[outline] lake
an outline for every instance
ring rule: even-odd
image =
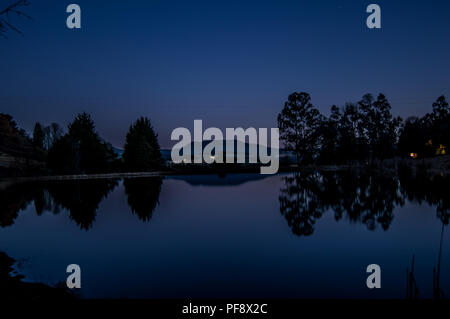
[[[313,171],[267,176],[252,174],[207,175],[97,180],[30,182],[2,186],[0,193],[0,249],[16,260],[16,272],[25,276],[25,281],[52,284],[66,282],[66,265],[77,264],[81,266],[82,284],[79,294],[84,298],[204,298],[212,297],[277,298],[404,298],[408,295],[423,298],[441,297],[450,294],[450,231],[448,226],[450,214],[449,178],[440,176],[412,175],[406,172],[393,175],[383,175],[349,171]],[[377,263],[381,268],[381,289],[367,289],[366,266]]]

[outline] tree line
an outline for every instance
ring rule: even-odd
[[[332,105],[329,117],[323,116],[312,103],[310,95],[304,92],[290,94],[277,118],[282,146],[295,154],[296,161],[299,165],[316,164],[343,164],[355,161],[369,163],[374,160],[382,160],[398,156],[419,157],[427,157],[445,154],[450,144],[450,108],[444,96],[439,97],[432,105],[432,110],[423,117],[409,117],[405,121],[392,115],[390,103],[384,94],[380,94],[376,97],[366,93],[358,103],[347,103],[341,107]],[[40,123],[35,124],[31,141],[34,148],[44,155],[46,166],[51,173],[69,174],[148,171],[160,169],[163,163],[157,134],[151,124],[150,119],[141,117],[131,124],[127,133],[122,157],[118,156],[117,150],[100,136],[90,115],[86,113],[79,113],[65,129],[56,123],[45,126]],[[5,128],[12,127],[12,118],[5,117]],[[24,130],[16,135],[25,136]]]
[[[444,154],[450,143],[450,111],[449,106],[444,96],[439,97],[432,105],[432,111],[421,118],[417,117],[410,117],[405,121],[392,115],[390,103],[384,94],[379,94],[376,98],[371,94],[364,95],[361,100],[356,103],[347,103],[341,107],[332,105],[329,117],[324,117],[312,103],[310,95],[305,92],[294,92],[289,96],[277,118],[280,135],[286,149],[294,153],[298,164],[305,164],[316,163],[325,164],[329,163],[338,164],[346,163],[350,161],[364,161],[381,160],[398,156],[423,157]]]
[[[69,173],[73,174],[88,173],[104,173],[114,171],[146,171],[159,169],[162,164],[162,160],[157,136],[148,118],[142,116],[130,125],[127,135],[122,158],[118,156],[112,145],[101,138],[90,115],[86,113],[79,113],[67,127],[67,133],[56,123],[44,127],[40,122],[35,124],[33,132],[33,145],[46,151],[46,160],[48,168],[55,173]]]

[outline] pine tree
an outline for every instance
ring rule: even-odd
[[[68,127],[68,133],[55,141],[52,146],[49,152],[49,166],[55,170],[67,173],[96,173],[108,171],[108,153],[106,143],[101,139],[96,131],[94,123],[89,114],[82,113],[77,115],[73,122]]]
[[[157,135],[151,125],[150,120],[146,117],[141,117],[134,123],[130,127],[126,137],[126,142],[123,156],[126,168],[131,171],[145,171],[158,169],[162,165],[162,160]]]

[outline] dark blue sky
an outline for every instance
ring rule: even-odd
[[[192,128],[194,119],[203,119],[205,127],[276,127],[276,117],[288,95],[294,91],[306,91],[311,94],[313,103],[327,116],[330,106],[358,100],[365,92],[385,93],[391,102],[394,114],[402,116],[422,115],[431,110],[431,104],[441,94],[450,95],[450,1],[244,1],[188,1],[89,1],[85,0],[57,1],[28,0],[32,3],[26,10],[34,21],[14,19],[24,33],[23,37],[9,31],[7,39],[0,39],[0,111],[12,114],[20,126],[31,132],[35,120],[45,123],[56,122],[66,126],[77,112],[86,111],[92,114],[101,136],[121,148],[130,122],[142,115],[150,117],[164,148],[171,145],[170,132],[180,126]],[[78,3],[82,10],[82,30],[67,30],[65,7],[71,3]],[[371,30],[366,27],[366,6],[377,2],[382,8],[382,30]],[[0,0],[0,8],[4,7],[12,1]]]

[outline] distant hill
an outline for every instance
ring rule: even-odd
[[[244,149],[244,156],[247,163],[249,159],[249,152],[251,144],[247,143],[243,143],[234,139],[234,155],[236,158],[239,154],[237,150],[238,150],[238,145]],[[280,162],[281,161],[294,163],[297,160],[293,152],[282,149],[278,149]],[[161,149],[162,158],[166,161],[171,161],[171,149]],[[226,140],[222,140],[223,150],[223,154],[214,154],[212,155],[221,156],[226,157],[226,153],[227,149],[226,144]],[[203,141],[201,147],[203,155],[203,150],[211,141]],[[194,149],[195,143],[191,143],[191,156],[193,159]],[[257,153],[259,152],[259,145],[255,145]],[[269,148],[269,155],[272,150],[272,148]]]
[[[288,162],[291,163],[295,163],[296,159],[294,154],[291,152],[283,149],[279,149],[279,155],[280,161]],[[160,150],[162,158],[165,162],[171,161],[171,149],[162,149]],[[113,146],[113,151],[117,154],[118,158],[122,158],[124,150]],[[249,143],[244,143],[244,151],[246,160],[248,160],[249,149],[250,147]],[[202,141],[202,151],[206,145],[210,143],[210,141]],[[234,144],[235,152],[236,153],[238,143],[242,143],[235,140]],[[223,144],[224,153],[226,154],[226,142],[224,139]],[[195,153],[194,152],[194,143],[191,143],[191,154]],[[257,149],[258,151],[258,146]]]

